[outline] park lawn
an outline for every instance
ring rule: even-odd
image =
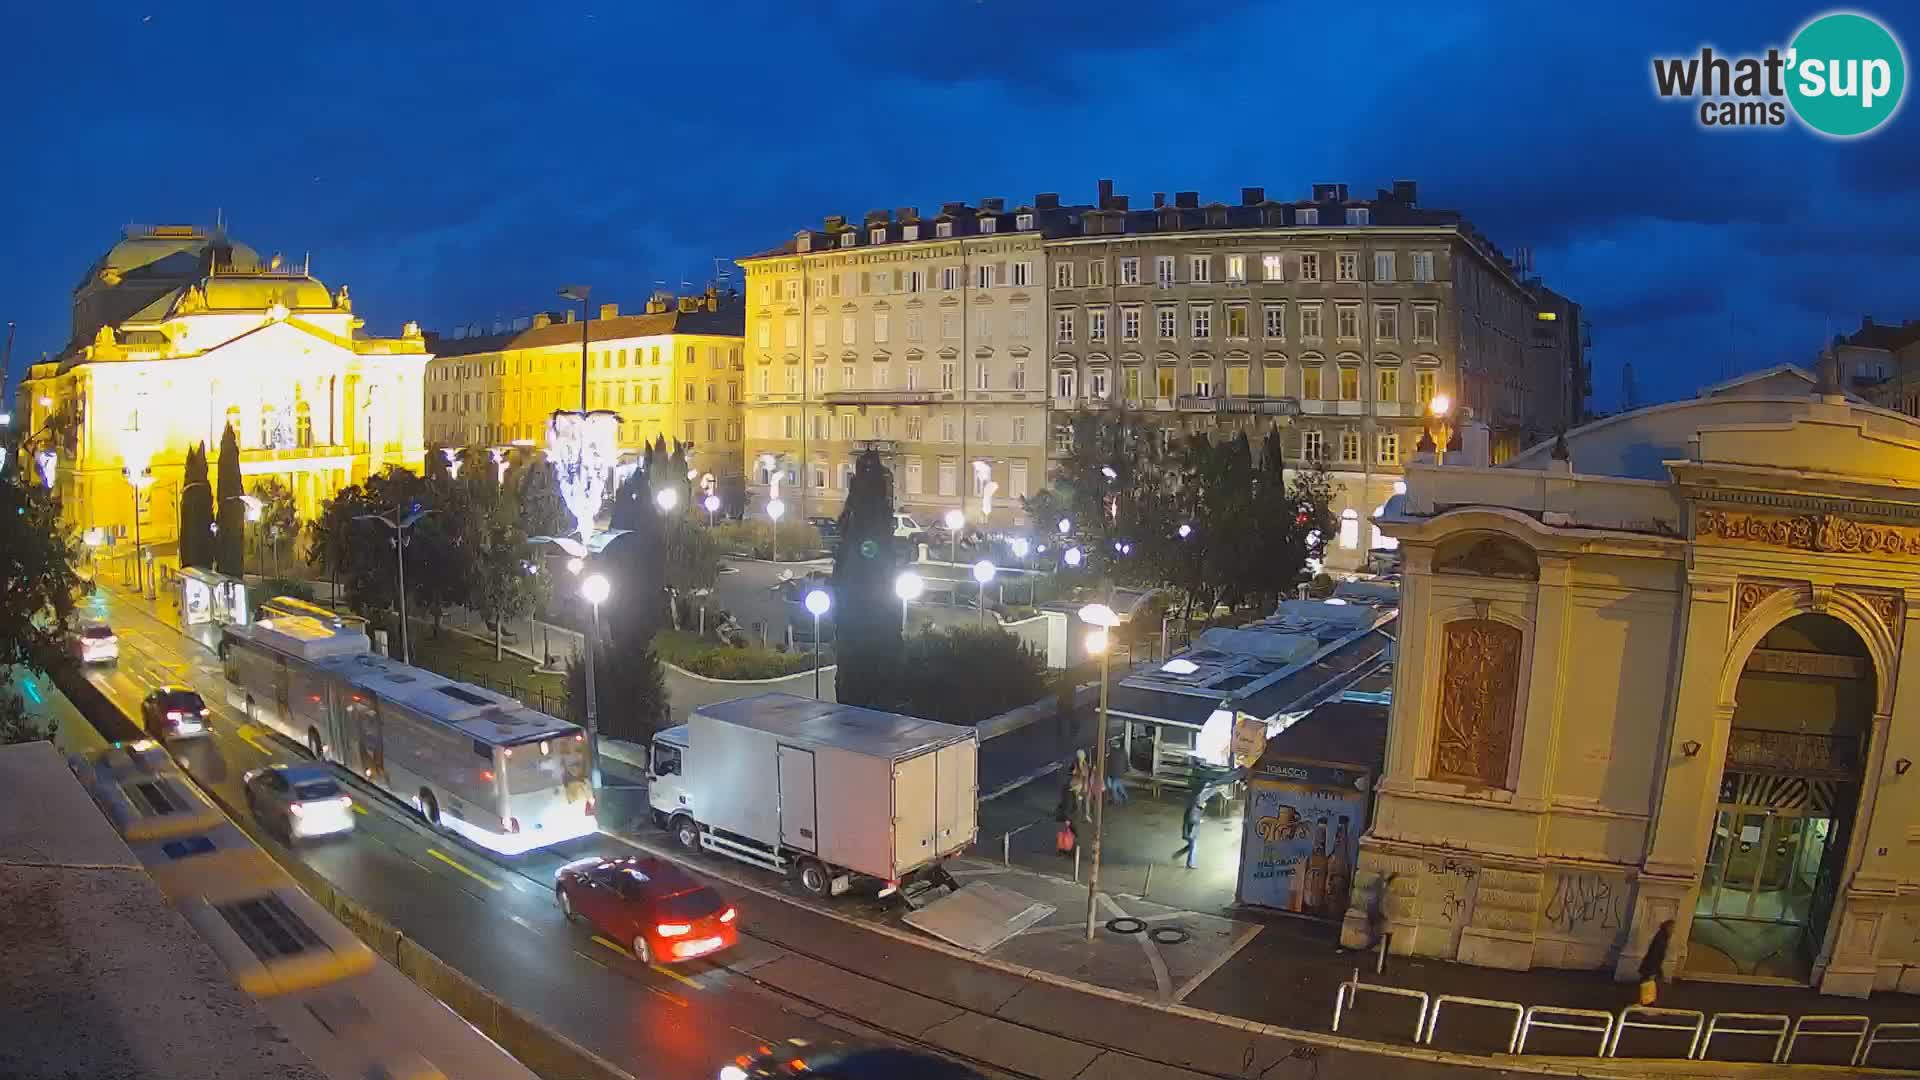
[[[685,631],[663,630],[654,637],[654,648],[661,661],[708,678],[735,680],[770,679],[811,670],[813,657],[805,650],[785,653],[756,647],[737,648],[703,640]],[[821,653],[821,664],[833,664],[832,650],[828,648]]]
[[[435,637],[430,623],[411,620],[412,626],[412,646],[414,664],[461,681],[472,682],[523,701],[550,714],[562,715],[564,711],[565,681],[564,675],[537,673],[532,662],[511,653],[503,653],[500,660],[495,661],[493,645],[445,628]]]

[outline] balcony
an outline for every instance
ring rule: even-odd
[[[935,391],[923,390],[846,390],[830,392],[823,396],[824,404],[865,406],[876,405],[922,405],[931,403],[936,400]]]
[[[1193,395],[1182,395],[1176,401],[1180,412],[1208,412],[1239,415],[1296,416],[1302,411],[1297,398],[1242,394],[1219,397],[1204,397]]]
[[[1860,775],[1860,738],[1735,727],[1731,730],[1726,762],[1729,769],[1856,780]]]

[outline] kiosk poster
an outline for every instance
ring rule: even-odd
[[[1365,771],[1294,762],[1263,762],[1250,777],[1241,866],[1240,901],[1304,915],[1341,918],[1347,908],[1359,835],[1364,830],[1368,799]]]

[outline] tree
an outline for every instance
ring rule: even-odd
[[[534,573],[532,546],[519,518],[518,505],[498,479],[499,475],[481,450],[470,449],[466,461],[479,463],[464,469],[457,482],[465,488],[464,506],[471,519],[465,526],[473,574],[468,590],[471,606],[481,615],[494,634],[496,661],[502,658],[504,624],[531,611],[540,594]]]
[[[215,492],[218,528],[215,538],[214,564],[219,572],[237,578],[244,575],[245,507],[239,497],[244,493],[237,434],[230,424],[223,428],[217,468],[217,484]]]
[[[669,694],[664,682],[664,669],[650,642],[642,652],[619,648],[603,634],[595,658],[596,724],[601,735],[641,744],[649,742],[655,732],[665,726],[670,713]],[[585,665],[577,655],[568,659],[566,689],[569,718],[578,723],[585,723]]]
[[[664,531],[664,581],[667,589],[676,602],[673,608],[674,625],[679,625],[679,600],[691,603],[693,597],[712,589],[718,578],[720,566],[720,546],[709,529],[695,523],[685,515],[676,515],[668,521]]]
[[[905,638],[900,669],[912,673],[912,679],[900,681],[901,696],[895,707],[903,713],[943,722],[969,726],[1047,696],[1049,687],[1045,658],[1016,636],[998,628],[957,627],[947,631],[933,629]],[[836,683],[845,677],[844,662]]]
[[[360,484],[343,488],[323,504],[320,515],[309,526],[309,562],[324,567],[341,587],[351,609],[367,617],[390,612],[397,642],[397,576],[393,529],[375,517],[397,520],[419,510],[430,510],[407,531],[404,553],[408,617],[428,617],[437,623],[449,605],[467,603],[474,574],[461,493],[450,485],[432,486],[408,469],[392,468]]]
[[[662,530],[646,469],[631,474],[614,493],[609,526],[623,533],[609,541],[592,563],[594,571],[606,574],[613,588],[599,615],[597,639],[589,632],[590,646],[595,648],[596,715],[602,730],[611,736],[641,743],[666,722],[670,710],[662,667],[651,643],[664,622],[665,596]],[[569,706],[576,720],[584,717],[584,668],[576,662],[569,665]],[[656,464],[667,455],[663,446],[649,449],[649,461]]]
[[[16,469],[9,478],[0,479],[0,668],[22,666],[44,672],[68,661],[66,636],[82,581],[72,568],[77,554],[72,536],[59,517],[57,505],[51,493],[26,469]]]
[[[23,698],[17,692],[7,690],[0,693],[0,745],[12,745],[52,740],[57,732],[57,719],[52,716],[47,716],[43,722],[27,712]]]
[[[250,494],[261,502],[260,519],[249,523],[250,541],[256,552],[272,551],[272,573],[280,572],[278,545],[284,539],[291,542],[297,537],[298,527],[297,509],[294,493],[276,477],[267,477],[253,483]]]
[[[841,539],[834,556],[833,581],[837,697],[841,703],[884,708],[900,695],[901,652],[900,604],[893,590],[900,563],[894,531],[892,477],[872,448],[858,456],[839,524]]]
[[[208,467],[206,446],[203,442],[189,448],[185,466],[180,501],[179,557],[184,567],[209,567],[214,561],[215,541],[212,528],[214,522],[213,493]]]

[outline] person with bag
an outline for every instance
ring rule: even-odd
[[[1072,820],[1076,802],[1076,797],[1071,781],[1063,786],[1054,816],[1057,824],[1056,839],[1056,853],[1063,857],[1071,856],[1077,847],[1077,832]]]
[[[1641,1006],[1652,1006],[1657,999],[1658,981],[1661,977],[1665,959],[1674,925],[1674,920],[1668,919],[1658,927],[1649,941],[1647,950],[1639,966],[1640,979],[1638,1001]]]

